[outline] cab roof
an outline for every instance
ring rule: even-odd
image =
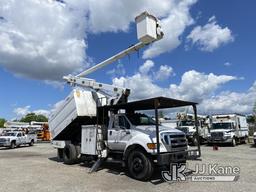
[[[135,110],[150,110],[158,108],[156,109],[172,108],[197,105],[197,103],[188,101],[173,99],[174,98],[160,97],[156,97],[152,98],[129,102],[124,104],[120,104],[108,106],[99,107],[99,109],[118,110],[118,109]]]

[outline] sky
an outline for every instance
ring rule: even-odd
[[[13,0],[0,0],[0,7],[0,116],[9,120],[18,119],[30,112],[47,115],[51,113],[70,92],[73,89],[62,80],[62,76],[70,74],[76,74],[127,48],[131,45],[137,43],[135,17],[144,11],[148,11],[159,18],[165,35],[163,39],[139,51],[93,73],[87,76],[100,82],[131,88],[130,100],[144,99],[156,96],[164,96],[198,102],[198,109],[201,114],[228,113],[234,113],[251,114],[256,98],[256,81],[255,77],[256,67],[256,27],[254,23],[256,2],[252,0],[227,0],[223,1],[199,0],[134,0],[124,1],[106,0],[100,1],[86,0],[82,1],[76,0],[25,0],[21,1]]]

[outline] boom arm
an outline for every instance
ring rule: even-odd
[[[129,89],[119,87],[107,84],[96,82],[95,80],[81,77],[75,77],[71,75],[67,76],[62,77],[66,80],[66,81],[72,85],[77,85],[83,87],[85,87],[91,89],[95,91],[99,91],[100,92],[107,97],[108,101],[108,105],[121,103],[123,102],[127,102],[127,99],[129,95],[130,91]],[[109,93],[106,92],[111,92],[111,94]]]
[[[66,81],[72,85],[77,85],[95,90],[96,91],[101,91],[104,95],[108,95],[103,90],[110,91],[116,95],[114,96],[107,96],[111,99],[109,99],[108,104],[115,104],[123,102],[126,102],[130,92],[130,90],[125,88],[116,87],[112,85],[105,84],[96,82],[95,80],[84,78],[83,77],[103,67],[116,61],[121,58],[146,46],[150,44],[163,38],[163,33],[160,25],[158,21],[154,16],[145,12],[135,18],[137,25],[137,29],[138,39],[141,41],[111,57],[92,67],[86,70],[75,76],[70,75],[63,77]]]

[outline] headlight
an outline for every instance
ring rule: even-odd
[[[209,133],[208,132],[207,137],[211,137],[211,134]]]
[[[256,132],[254,132],[254,138],[256,138]]]

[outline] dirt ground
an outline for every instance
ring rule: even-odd
[[[189,181],[172,183],[164,182],[160,173],[156,172],[153,179],[147,182],[142,182],[132,179],[125,174],[124,170],[119,165],[106,163],[101,170],[95,173],[88,174],[90,167],[83,164],[79,164],[70,166],[56,161],[56,152],[49,143],[39,143],[32,147],[22,147],[11,150],[0,147],[0,192],[50,192],[56,191],[63,192],[105,191],[141,191],[145,192],[156,191],[188,191],[192,192],[205,191],[209,192],[224,191],[241,191],[245,192],[255,191],[256,187],[256,148],[249,144],[245,145],[240,145],[236,147],[222,146],[215,152],[211,146],[202,146],[202,161],[188,161],[189,168],[194,169],[195,164],[216,164],[224,166],[237,166],[241,169],[238,181],[234,182],[193,182]]]

